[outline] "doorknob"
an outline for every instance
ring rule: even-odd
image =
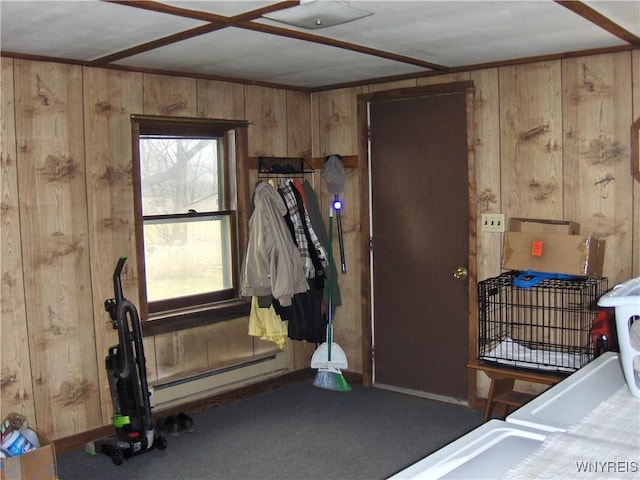
[[[457,279],[463,279],[467,277],[468,276],[468,272],[466,268],[464,267],[459,267],[453,272],[453,277]]]

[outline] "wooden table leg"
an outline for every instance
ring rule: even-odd
[[[492,378],[485,408],[483,422],[487,422],[491,417],[495,404],[494,399],[503,394],[512,391],[514,386],[515,380],[514,378]]]

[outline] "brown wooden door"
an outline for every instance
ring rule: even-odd
[[[458,399],[467,400],[468,309],[468,279],[455,279],[453,273],[460,266],[469,268],[469,235],[466,108],[466,94],[462,92],[370,102],[371,212],[373,247],[373,299],[374,384]]]

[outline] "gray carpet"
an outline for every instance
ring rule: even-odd
[[[64,480],[88,480],[123,478],[135,480],[160,479],[384,479],[481,424],[482,413],[460,406],[450,405],[379,389],[354,386],[351,392],[337,392],[319,389],[308,383],[296,383],[276,390],[207,411],[194,417],[197,431],[168,438],[168,447],[164,450],[154,449],[125,461],[121,466],[114,465],[106,454],[93,456],[81,451],[58,456],[59,479]]]

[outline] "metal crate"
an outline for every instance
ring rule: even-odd
[[[536,285],[528,288],[521,288],[513,285],[513,281],[520,272],[511,271],[478,283],[478,319],[479,323],[478,356],[480,360],[498,363],[506,366],[561,373],[571,373],[590,361],[594,354],[590,334],[592,322],[597,313],[597,300],[608,290],[606,278],[579,277],[573,280],[547,279]]]

